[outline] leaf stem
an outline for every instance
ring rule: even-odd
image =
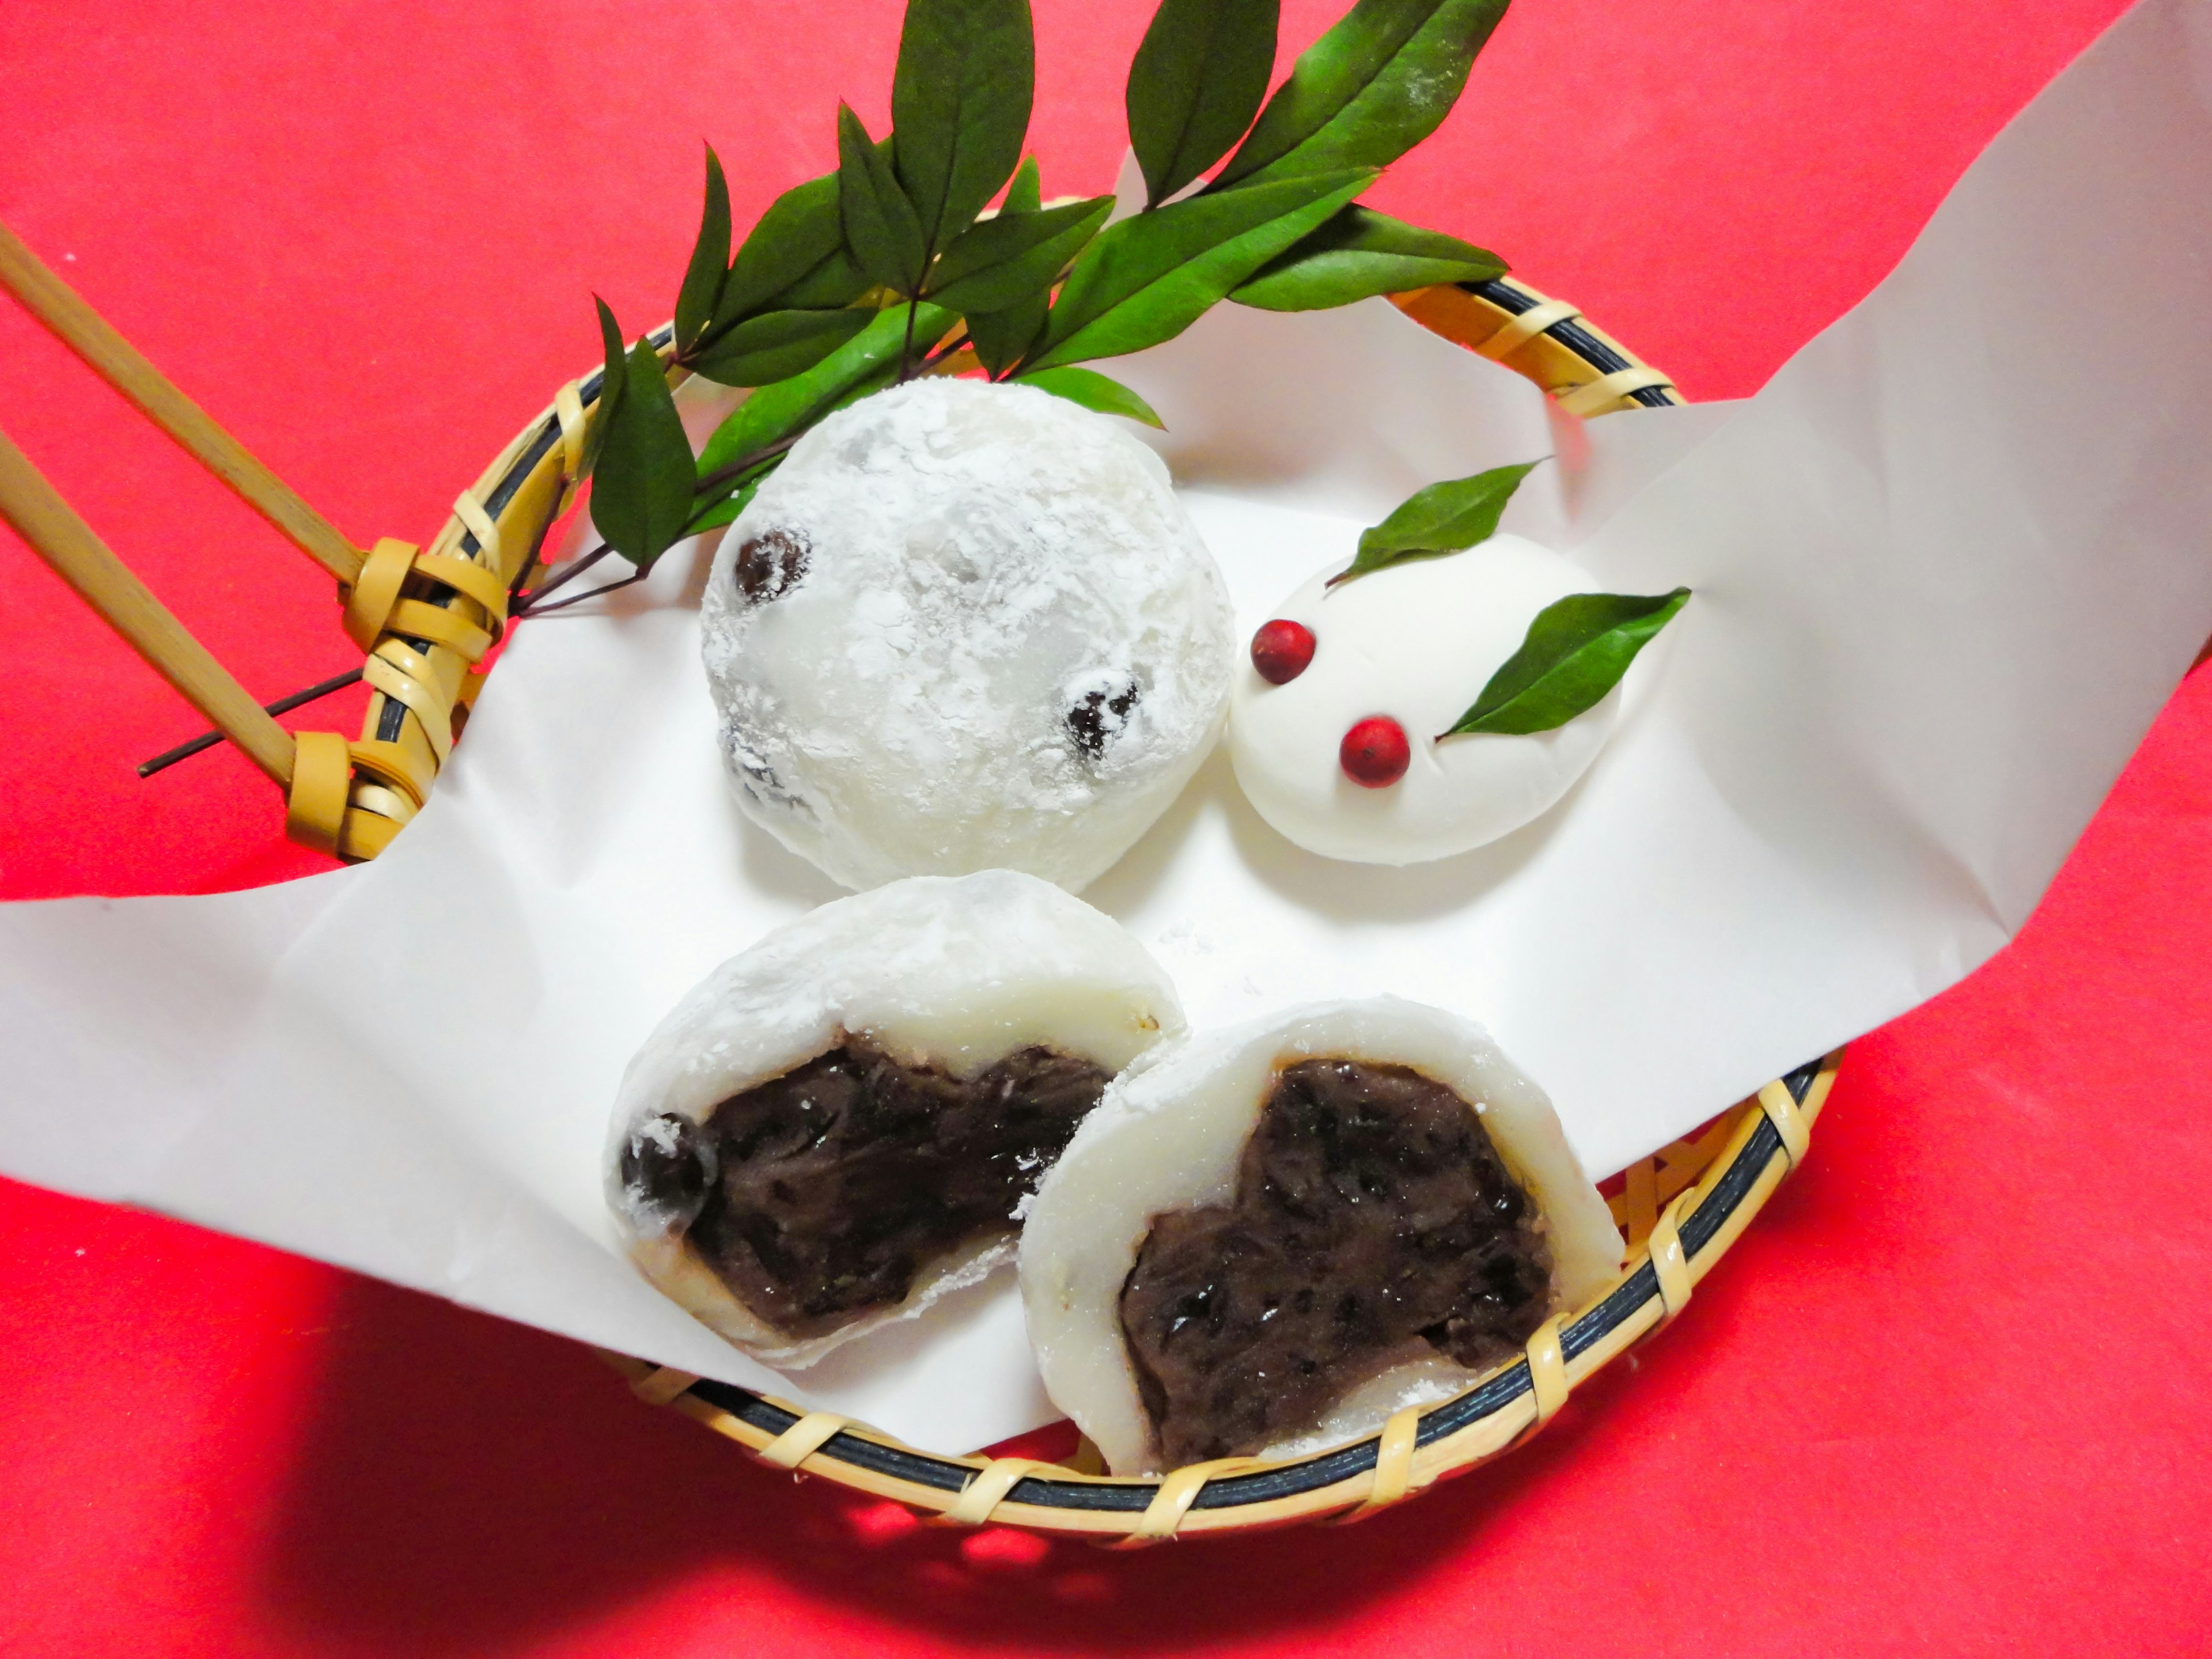
[[[793,447],[805,433],[802,430],[756,451],[750,453],[698,479],[694,495],[714,489],[716,486],[734,482],[761,462],[781,455]]]
[[[332,694],[362,680],[363,669],[356,668],[264,705],[264,711],[272,715],[283,714]],[[223,740],[222,733],[211,731],[167,750],[137,766],[137,774],[143,780],[181,761],[212,747]]]
[[[917,298],[908,298],[905,332],[901,351],[899,372],[896,383],[904,384],[911,376],[914,339],[918,313],[919,301]]]
[[[530,599],[525,605],[512,613],[513,619],[518,619],[531,615],[550,595],[594,566],[611,550],[608,544],[602,542],[562,570],[556,571]]]
[[[652,572],[648,566],[638,568],[628,575],[613,581],[549,604],[534,603],[520,615],[535,617],[605,595],[641,581]]]

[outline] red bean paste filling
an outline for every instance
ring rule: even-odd
[[[1390,1366],[1437,1352],[1474,1369],[1494,1364],[1519,1350],[1547,1315],[1552,1263],[1530,1200],[1503,1165],[1477,1116],[1454,1091],[1405,1067],[1338,1059],[1303,1061],[1282,1072],[1241,1158],[1233,1200],[1156,1218],[1120,1294],[1121,1327],[1163,1459],[1171,1466],[1250,1453],[1313,1427],[1336,1399]]]
[[[1126,682],[1113,692],[1094,689],[1066,712],[1064,719],[1078,751],[1088,760],[1095,762],[1102,757],[1110,740],[1121,735],[1140,696],[1139,688],[1133,682]]]
[[[775,527],[741,543],[732,562],[732,579],[742,601],[750,604],[773,601],[798,584],[805,577],[810,563],[811,544],[802,532]]]
[[[621,1173],[625,1185],[684,1230],[692,1248],[745,1307],[784,1334],[809,1338],[840,1328],[864,1312],[904,1301],[922,1269],[950,1250],[1016,1229],[1010,1212],[1057,1158],[1083,1117],[1097,1105],[1109,1074],[1091,1062],[1036,1047],[1018,1051],[965,1081],[931,1066],[908,1066],[862,1042],[845,1045],[718,1104],[702,1126],[672,1113],[641,1125],[625,1150]]]

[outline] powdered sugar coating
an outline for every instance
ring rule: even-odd
[[[744,810],[781,842],[846,885],[865,889],[902,876],[1010,866],[1078,890],[1113,863],[1173,799],[1216,739],[1226,711],[1233,653],[1226,586],[1154,454],[1107,418],[1032,388],[932,377],[890,389],[831,416],[803,439],[726,534],[703,597],[704,659],[720,717],[720,739]],[[805,573],[774,598],[747,598],[736,579],[740,549],[777,531],[804,542]]]
[[[1116,1078],[1028,1205],[1018,1261],[1029,1335],[1048,1395],[1096,1443],[1115,1474],[1156,1472],[1156,1452],[1120,1321],[1120,1293],[1158,1217],[1231,1198],[1242,1156],[1279,1072],[1305,1059],[1338,1057],[1411,1066],[1474,1105],[1500,1158],[1535,1203],[1553,1260],[1553,1309],[1574,1306],[1602,1287],[1620,1264],[1621,1243],[1603,1200],[1577,1164],[1547,1096],[1504,1055],[1480,1025],[1443,1011],[1386,995],[1359,1001],[1310,1005],[1156,1048]],[[1441,1355],[1393,1367],[1341,1398],[1314,1430],[1266,1449],[1269,1457],[1292,1457],[1372,1433],[1397,1409],[1449,1396],[1474,1376]]]
[[[858,1035],[907,1065],[929,1064],[965,1078],[1026,1047],[1045,1046],[1117,1073],[1154,1043],[1183,1028],[1172,983],[1140,944],[1109,917],[1043,881],[1010,871],[988,871],[960,878],[915,878],[827,904],[774,931],[715,969],[663,1019],[627,1068],[612,1115],[603,1166],[607,1198],[623,1240],[649,1279],[708,1326],[774,1364],[804,1367],[867,1328],[918,1314],[949,1290],[975,1281],[1012,1258],[1010,1238],[984,1239],[935,1263],[898,1307],[878,1310],[831,1334],[802,1341],[781,1334],[739,1303],[670,1226],[647,1191],[624,1185],[621,1157],[634,1132],[664,1113],[702,1122],[723,1099],[781,1075]]]

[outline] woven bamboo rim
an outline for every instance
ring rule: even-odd
[[[1834,1076],[1838,1053],[1769,1084],[1700,1135],[1673,1144],[1631,1169],[1613,1210],[1629,1231],[1631,1266],[1585,1307],[1540,1326],[1521,1358],[1493,1370],[1449,1402],[1399,1412],[1374,1436],[1313,1456],[1277,1463],[1242,1457],[1188,1466],[1158,1478],[1114,1478],[1079,1466],[1096,1456],[1085,1443],[1072,1466],[1017,1458],[947,1457],[924,1452],[834,1413],[810,1412],[766,1395],[606,1353],[647,1403],[672,1407],[736,1442],[759,1461],[904,1504],[945,1526],[1013,1525],[1127,1549],[1183,1537],[1324,1520],[1357,1522],[1519,1445],[1557,1414],[1577,1384],[1682,1313],[1694,1291],[1802,1158]]]

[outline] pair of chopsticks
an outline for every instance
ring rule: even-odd
[[[3,432],[0,432],[0,516],[145,660],[282,790],[291,790],[295,741],[207,651],[68,504]],[[0,283],[45,326],[172,439],[345,587],[358,577],[366,555],[202,410],[91,308],[4,225],[0,225]]]

